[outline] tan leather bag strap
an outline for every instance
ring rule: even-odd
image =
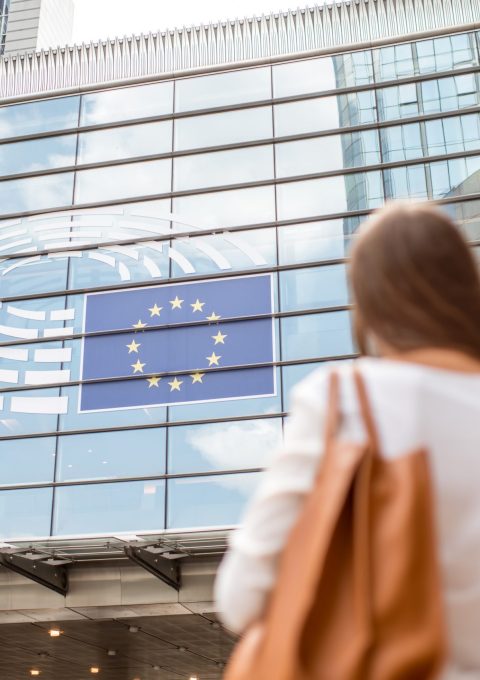
[[[328,405],[325,424],[325,438],[326,450],[328,453],[329,447],[329,443],[335,439],[337,434],[340,422],[339,384],[339,377],[337,371],[332,371],[330,375]]]
[[[364,379],[358,368],[354,368],[353,373],[360,411],[366,430],[368,439],[373,455],[377,456],[381,455],[380,445],[378,433],[372,413],[371,407]]]

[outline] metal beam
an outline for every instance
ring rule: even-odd
[[[162,547],[148,546],[132,543],[124,547],[125,553],[129,559],[168,585],[179,591],[181,582],[179,565],[177,559],[168,559],[162,555],[169,552],[168,548]]]
[[[0,564],[6,568],[64,596],[68,593],[68,577],[67,570],[65,566],[66,562],[62,560],[57,560],[42,554],[11,551],[5,551],[0,553]]]

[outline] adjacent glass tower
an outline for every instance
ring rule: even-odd
[[[392,199],[434,200],[457,220],[474,247],[480,240],[480,33],[451,29],[440,36],[392,40],[391,45],[307,57],[300,55],[268,64],[236,64],[227,70],[164,78],[73,94],[30,98],[0,107],[0,288],[3,302],[0,311],[0,539],[10,542],[56,538],[154,534],[235,526],[281,434],[291,387],[309,372],[355,357],[345,262],[355,230],[371,210]],[[122,366],[106,377],[90,379],[85,371],[85,341],[101,332],[113,343]],[[272,292],[266,308],[235,307],[234,283],[268,275]],[[254,349],[266,340],[259,325],[244,325],[267,318],[274,343],[268,360],[248,362],[233,350],[235,326],[246,329],[241,343]],[[151,373],[145,348],[147,332],[169,332],[175,323],[184,330],[176,342],[158,346],[168,368]],[[103,304],[108,331],[92,331],[85,318],[92,296],[129,292],[136,294]],[[205,328],[208,347],[195,365],[173,370],[174,358],[190,356],[198,342],[190,326]],[[238,385],[229,397],[214,397],[199,388],[218,371]],[[80,392],[93,381],[110,392],[102,407],[82,408]],[[251,370],[261,367],[274,371],[273,388],[262,392]],[[133,381],[146,392],[143,406],[128,401]],[[205,287],[214,283],[233,297],[213,298]],[[152,298],[140,308],[138,291],[147,291]]]

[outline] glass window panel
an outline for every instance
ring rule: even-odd
[[[375,96],[373,90],[334,97],[326,97],[296,102],[291,102],[274,106],[275,122],[275,133],[276,137],[313,132],[375,122],[376,116]]]
[[[151,429],[77,435],[59,438],[58,445],[57,481],[73,481],[93,479],[109,479],[125,477],[145,477],[165,474],[165,449],[166,429]]]
[[[67,285],[67,272],[68,258],[48,258],[44,256],[37,260],[24,259],[10,260],[6,259],[0,263],[1,287],[3,296],[29,295],[33,289],[38,292],[45,292],[65,289]],[[3,323],[10,324],[7,318]],[[14,247],[11,251],[20,249]]]
[[[451,196],[459,196],[473,194],[479,192],[480,182],[480,156],[464,159],[454,159],[446,161],[440,161],[431,164],[431,170],[433,193],[433,198],[441,198]]]
[[[266,100],[271,99],[271,80],[269,67],[254,68],[212,75],[191,77],[177,80],[175,86],[175,111],[184,111],[232,105],[248,102]]]
[[[160,160],[128,164],[88,170],[78,171],[76,175],[75,196],[75,204],[120,199],[125,199],[136,196],[146,196],[150,194],[168,193],[171,189],[171,159]]]
[[[469,241],[480,241],[480,200],[471,200],[461,203],[447,204],[440,207],[456,222]]]
[[[480,145],[480,114],[473,114],[467,116],[455,117],[425,122],[425,128],[429,154],[432,155],[437,155],[478,149]]]
[[[478,64],[478,60],[475,49],[474,42],[474,34],[459,34],[457,35],[436,38],[432,40],[426,40],[415,43],[415,48],[417,53],[418,65],[417,73],[431,73],[458,68],[464,68]]]
[[[426,178],[425,165],[415,165],[417,166],[401,167],[384,170],[386,198],[395,199],[403,199],[410,198],[421,199],[428,198],[428,192]]]
[[[174,479],[168,481],[168,515],[167,528],[171,529],[234,526],[240,522],[241,516],[248,501],[252,496],[260,480],[260,473],[244,473],[240,474],[221,475],[209,477]]]
[[[0,182],[0,210],[2,214],[17,212],[40,210],[46,208],[66,207],[72,204],[73,184],[74,173],[61,173],[57,174]]]
[[[280,289],[281,311],[301,310],[349,304],[349,297],[345,264],[326,266],[280,272]]]
[[[416,84],[406,84],[404,85],[378,89],[379,120],[389,120],[414,116],[418,115],[420,111]]]
[[[455,110],[470,107],[477,106],[480,101],[480,83],[478,74],[468,74],[431,81],[426,81],[420,84],[421,90],[421,97],[423,104],[423,112],[428,113],[432,113]]]
[[[421,130],[419,122],[407,125],[398,125],[393,127],[380,129],[380,133],[382,144],[382,152],[384,162],[391,162],[402,161],[425,156],[422,141]]]
[[[381,172],[371,172],[369,173],[356,173],[349,175],[324,178],[299,182],[286,183],[277,186],[278,214],[278,219],[299,219],[312,216],[367,209],[377,207],[383,203],[383,190]]]
[[[212,114],[201,115],[193,117],[180,118],[175,121],[175,150],[184,150],[237,143],[260,139],[264,139],[273,137],[272,124],[272,107],[259,107],[256,108]]]
[[[7,440],[0,441],[0,485],[28,484],[52,482],[54,473],[56,440],[52,437],[42,437],[44,438],[29,439]]]
[[[282,339],[282,359],[290,360],[350,354],[354,352],[351,327],[351,320],[349,312],[341,311],[291,317],[281,319]]]
[[[279,98],[302,94],[320,92],[369,83],[373,81],[373,70],[370,51],[356,53],[298,61],[273,66],[273,81],[274,97]]]
[[[64,405],[59,399],[59,391],[57,387],[48,389],[35,389],[16,392],[11,392],[4,396],[3,408],[0,420],[0,434],[4,436],[42,432],[53,432],[57,429],[58,413]]]
[[[413,53],[412,49],[413,44],[402,44],[384,47],[374,51],[374,61],[377,81],[388,80],[395,80],[402,77],[407,77],[415,73]]]
[[[279,253],[279,264],[287,264],[326,260],[345,257],[348,245],[348,235],[354,231],[358,225],[360,218],[349,218],[355,220],[355,224],[349,224],[348,219],[342,220],[330,220],[287,226],[278,227]]]
[[[75,164],[76,144],[76,135],[66,135],[38,139],[21,142],[0,145],[0,173],[4,175],[36,171],[51,168],[70,166]]]
[[[273,186],[233,190],[177,198],[173,199],[173,213],[184,220],[189,224],[204,228],[210,227],[235,226],[275,221],[275,203]]]
[[[284,177],[332,171],[347,168],[379,163],[380,159],[378,133],[373,130],[358,132],[283,143],[276,145],[276,169],[278,177]]]
[[[267,418],[249,421],[218,423],[171,428],[169,432],[168,470],[169,474],[179,474],[196,472],[201,473],[213,471],[249,469],[265,467],[271,459],[271,455],[281,438],[282,428],[282,419]]]
[[[173,112],[173,82],[165,82],[110,90],[83,95],[80,120],[80,125],[92,125],[169,114]]]
[[[178,157],[174,159],[174,190],[178,191],[196,188],[259,181],[273,178],[273,146],[262,146]]]
[[[159,480],[150,481],[120,482],[104,484],[95,484],[57,487],[55,495],[54,522],[53,535],[101,534],[108,535],[119,532],[162,530],[164,525],[165,481]]]
[[[163,121],[139,125],[133,125],[79,134],[78,164],[83,164],[166,153],[172,152],[172,121]]]
[[[291,404],[292,390],[295,386],[298,383],[315,371],[319,371],[327,373],[333,368],[342,366],[352,361],[349,359],[345,359],[334,361],[327,361],[320,363],[313,363],[297,365],[287,366],[282,367],[284,394],[284,403],[286,412],[291,410]]]
[[[0,138],[6,138],[15,136],[28,135],[43,132],[75,128],[78,124],[80,97],[68,97],[38,101],[15,105],[0,107]]]
[[[175,249],[185,257],[193,268],[192,274],[205,273],[205,274],[240,269],[277,264],[275,228],[263,228],[254,230],[242,231],[198,238],[193,237],[175,242]],[[185,272],[177,262],[172,261],[171,277],[184,276]]]
[[[50,536],[50,530],[52,503],[52,488],[37,488],[35,489],[24,489],[4,491],[0,491],[0,540],[16,538],[45,537]]]

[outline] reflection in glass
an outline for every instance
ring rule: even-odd
[[[160,530],[164,528],[165,481],[159,480],[120,482],[104,484],[94,484],[57,487],[55,494],[53,535],[101,534],[109,536],[117,532]]]
[[[266,100],[271,98],[270,67],[257,67],[241,70],[211,75],[191,77],[177,80],[175,86],[175,111],[186,111],[232,105],[248,102]]]
[[[374,130],[360,132],[348,133],[341,135],[335,135],[278,144],[275,148],[277,177],[295,176],[325,172],[379,163],[380,157],[378,133]]]
[[[273,146],[259,146],[187,156],[175,157],[174,164],[174,190],[178,191],[197,188],[251,182],[272,179],[274,174],[273,157]]]
[[[354,352],[351,327],[350,313],[346,311],[340,311],[285,318],[281,319],[283,359],[288,360],[311,358],[318,358],[326,356],[348,355]]]
[[[425,123],[425,132],[429,155],[437,155],[454,153],[464,151],[476,150],[480,148],[480,114],[472,114],[463,116],[427,121]]]
[[[278,227],[279,253],[279,264],[289,264],[325,260],[345,257],[348,247],[348,235],[354,233],[358,227],[361,218],[356,217],[340,220],[327,220],[289,226]]]
[[[423,113],[434,113],[455,110],[479,105],[480,99],[480,76],[477,74],[466,74],[437,80],[427,81],[420,84],[421,92],[421,99],[423,103]]]
[[[390,162],[403,161],[425,156],[424,143],[422,142],[421,125],[419,122],[406,125],[399,125],[381,129],[380,132],[383,158],[384,162]]]
[[[337,56],[308,59],[273,66],[273,86],[275,98],[286,97],[301,94],[322,92],[339,88],[353,87],[373,82],[373,69],[371,51],[362,51]]]
[[[259,107],[249,109],[181,118],[175,120],[175,150],[184,150],[237,143],[272,137],[272,112],[271,107]]]
[[[303,310],[333,306],[348,305],[349,299],[345,264],[334,265],[280,272],[280,289],[281,311]]]
[[[74,173],[61,173],[53,175],[48,175],[15,180],[7,180],[0,183],[0,209],[2,215],[15,212],[32,211],[47,208],[57,208],[66,207],[72,205],[73,183]]]
[[[131,197],[165,193],[169,192],[171,188],[171,159],[133,163],[102,168],[78,171],[76,175],[75,198],[75,204],[120,199],[127,199]]]
[[[428,190],[425,169],[424,165],[408,166],[389,169],[384,170],[386,198],[391,199],[408,199],[406,198],[423,199],[428,198]]]
[[[177,198],[173,199],[173,212],[192,225],[198,226],[203,228],[212,227],[245,225],[257,223],[269,222],[275,220],[275,211],[274,190],[273,186],[233,190]]]
[[[469,241],[480,241],[480,200],[471,200],[460,203],[447,204],[440,206],[459,226]]]
[[[72,481],[94,479],[109,479],[125,477],[145,477],[165,474],[165,446],[166,432],[164,428],[77,435],[58,438],[57,481]]]
[[[165,82],[139,86],[135,86],[109,90],[83,95],[80,121],[81,126],[136,119],[169,114],[173,112],[173,82]]]
[[[167,153],[172,151],[172,121],[163,121],[139,125],[132,125],[79,134],[78,163],[83,164],[112,160]]]
[[[53,481],[53,474],[55,462],[55,438],[51,437],[32,439],[5,440],[0,441],[0,485],[24,484],[33,483],[43,483]]]
[[[78,124],[78,113],[80,100],[78,96],[60,98],[44,100],[0,107],[0,138],[4,138],[65,129],[76,128]]]
[[[246,504],[253,494],[260,480],[260,473],[245,473],[196,478],[174,479],[168,480],[168,511],[167,528],[171,529],[231,526],[238,524]]]
[[[25,489],[0,491],[0,540],[29,537],[46,537],[50,535],[51,510],[52,506],[52,488],[36,488],[32,489]]]
[[[70,166],[75,164],[76,142],[76,135],[67,135],[43,138],[9,144],[0,145],[0,174],[4,175],[31,172],[51,168]]]
[[[193,237],[183,240],[179,239],[175,243],[176,250],[187,258],[194,268],[194,273],[211,273],[235,270],[277,264],[275,228],[263,228],[257,230],[239,231],[212,236],[200,237]],[[171,277],[184,276],[185,272],[177,262],[172,261]]]
[[[479,193],[480,187],[480,155],[475,157],[454,159],[432,163],[430,168],[432,183],[432,198],[441,198],[451,196],[460,196]]]
[[[268,418],[249,421],[219,423],[170,428],[169,435],[168,468],[169,474],[262,468],[268,464],[273,451],[281,439],[282,426],[281,419]]]
[[[325,215],[355,210],[361,210],[377,207],[383,203],[383,190],[381,172],[362,173],[281,184],[277,186],[278,214],[278,219],[300,219],[305,217]]]
[[[379,120],[391,120],[400,118],[416,116],[420,113],[419,102],[419,96],[417,90],[417,84],[413,83],[402,85],[379,89],[378,92]]]

